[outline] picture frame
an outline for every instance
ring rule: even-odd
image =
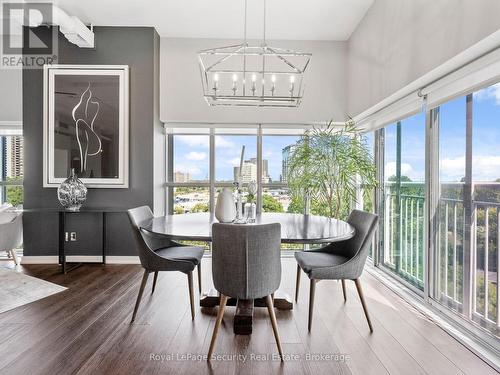
[[[43,106],[44,110],[43,133],[43,187],[57,187],[66,179],[73,167],[80,180],[89,188],[129,188],[129,67],[125,65],[44,65]]]

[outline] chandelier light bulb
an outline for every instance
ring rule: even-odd
[[[219,76],[216,72],[213,76],[213,89],[216,95],[216,91],[218,90],[218,86]]]
[[[255,73],[253,73],[251,77],[252,82],[252,86],[251,91],[252,89],[252,95],[255,96],[256,85],[256,81],[257,77]]]
[[[232,78],[233,82],[233,88],[232,86],[233,95],[236,95],[237,87],[237,82],[238,78],[237,74],[233,74]]]
[[[293,98],[294,94],[294,89],[295,79],[295,75],[291,75],[290,78],[290,90],[289,88],[290,96],[292,96]]]
[[[275,88],[276,76],[273,74],[271,77],[272,86],[271,89],[271,95],[274,96]]]

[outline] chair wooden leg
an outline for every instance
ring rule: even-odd
[[[296,303],[298,301],[299,289],[300,285],[301,269],[299,265],[297,263],[297,267],[296,284],[296,288],[295,299]]]
[[[198,285],[199,293],[201,296],[202,290],[201,273],[201,259],[200,262],[197,267],[198,275]]]
[[[12,249],[10,252],[11,255],[16,265],[19,265],[19,261],[17,255],[17,253],[15,249]]]
[[[277,346],[281,361],[283,361],[283,354],[277,324],[274,308],[273,301],[272,297],[269,294],[266,298],[266,303],[270,318]]]
[[[345,281],[343,278],[341,281],[343,294],[344,300],[345,303],[347,301],[346,294]]]
[[[155,290],[156,285],[158,276],[158,271],[156,271],[155,273],[154,271],[154,276],[153,281],[152,290],[151,294],[153,294]]]
[[[189,295],[190,299],[191,312],[192,320],[194,320],[195,316],[194,298],[193,285],[193,278],[192,271],[190,271],[187,276],[188,276]]]
[[[224,312],[228,297],[224,295],[221,294],[220,302],[216,322],[214,328],[210,345],[207,360],[211,362],[211,357],[213,353],[218,333],[222,320],[224,313]]]
[[[373,332],[373,328],[372,325],[368,312],[363,293],[360,281],[359,279],[355,279],[354,281],[359,295],[364,312],[365,315],[369,326],[370,332]]]
[[[131,321],[130,323],[133,323],[135,319],[142,296],[144,289],[148,279],[149,272],[146,270],[144,270],[144,272],[139,291],[138,295],[134,309]]]
[[[308,329],[309,333],[311,331],[313,314],[314,300],[315,294],[316,280],[312,279],[310,281],[310,287],[309,306],[309,312],[308,325]]]

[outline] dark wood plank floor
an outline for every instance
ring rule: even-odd
[[[494,370],[429,320],[417,312],[368,273],[362,277],[366,298],[374,326],[374,333],[370,334],[353,283],[347,282],[347,303],[343,303],[340,282],[320,282],[317,287],[315,318],[311,334],[307,330],[308,292],[308,277],[302,277],[301,296],[293,311],[276,311],[284,351],[289,357],[283,364],[264,355],[277,353],[267,311],[259,308],[254,313],[254,333],[250,336],[235,336],[232,331],[232,317],[235,307],[227,308],[215,351],[223,360],[213,361],[211,365],[199,357],[207,353],[217,309],[197,309],[195,322],[191,321],[186,276],[178,273],[161,273],[155,294],[151,295],[151,276],[135,324],[129,324],[142,272],[139,265],[87,265],[62,276],[54,265],[21,266],[22,272],[68,287],[66,291],[4,313],[0,315],[0,374],[230,374],[371,374],[497,374]],[[295,277],[295,261],[286,257],[283,261],[282,289],[293,294]],[[204,259],[203,288],[211,288],[210,259]],[[333,355],[339,360],[330,360]]]

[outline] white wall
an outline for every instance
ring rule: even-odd
[[[14,123],[22,123],[22,69],[18,68],[14,69],[5,69],[0,66],[0,124],[4,123],[6,125]],[[0,16],[0,49],[3,49],[3,20]],[[19,43],[21,36],[10,36],[10,38],[17,39],[18,44]]]
[[[360,113],[482,39],[500,28],[500,1],[496,0],[376,0],[355,31],[348,42],[348,114],[355,115]]]
[[[167,172],[166,159],[166,143],[164,127],[160,120],[160,90],[158,81],[160,78],[160,38],[156,31],[154,33],[154,79],[156,83],[154,89],[154,105],[153,146],[153,156],[154,160],[153,165],[153,211],[156,216],[163,216],[166,212],[166,193],[164,184],[167,179],[166,170]]]
[[[211,122],[288,122],[292,123],[315,122],[324,122],[331,119],[340,120],[346,117],[346,99],[347,81],[346,76],[347,46],[345,42],[303,41],[289,41],[269,42],[270,45],[300,50],[313,53],[306,79],[306,89],[303,101],[299,108],[256,108],[234,107],[209,107],[203,97],[201,81],[196,52],[200,50],[219,46],[235,44],[242,41],[229,40],[174,38],[161,38],[161,108],[160,117],[163,122],[176,121]]]
[[[4,122],[9,123],[17,123],[22,121],[22,69],[0,69],[0,123]]]

